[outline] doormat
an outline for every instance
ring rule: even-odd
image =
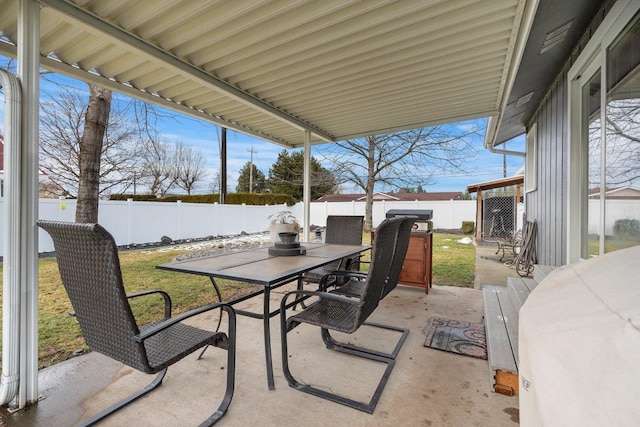
[[[444,351],[478,358],[487,359],[487,351],[485,327],[483,323],[473,323],[454,320],[437,317],[432,317],[425,331],[427,336],[424,346]]]

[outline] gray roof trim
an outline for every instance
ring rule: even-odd
[[[540,0],[535,15],[515,78],[509,86],[509,92],[504,99],[500,115],[489,119],[485,141],[485,147],[496,146],[525,133],[529,124],[554,81],[560,74],[563,68],[569,61],[576,46],[598,14],[607,9],[607,5],[613,2],[609,0],[574,0],[560,4],[555,0]],[[563,42],[544,52],[541,52],[545,36],[552,31],[565,25],[571,23]],[[534,92],[528,102],[518,103],[519,98]]]

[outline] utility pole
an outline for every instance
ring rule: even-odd
[[[507,164],[506,155],[507,154],[503,153],[503,177],[506,178],[507,176]],[[506,144],[505,142],[504,147],[506,150]]]
[[[253,183],[252,185],[253,177],[253,154],[256,153],[257,155],[257,151],[254,151],[254,149],[252,146],[250,150],[247,150],[251,153],[250,158],[250,166],[249,193],[252,193],[253,191]]]
[[[221,160],[220,183],[220,204],[225,204],[226,201],[227,185],[227,129],[223,127],[221,129]]]

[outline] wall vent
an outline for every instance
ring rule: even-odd
[[[570,20],[570,21],[555,29],[547,33],[544,39],[540,53],[541,54],[551,49],[561,43],[565,39],[572,24],[574,20]]]

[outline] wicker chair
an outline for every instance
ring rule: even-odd
[[[161,384],[168,367],[203,346],[212,345],[227,350],[227,368],[226,391],[219,408],[200,425],[213,425],[225,415],[233,396],[235,375],[236,319],[234,310],[226,304],[210,304],[171,318],[171,299],[166,292],[154,290],[125,295],[117,249],[113,238],[101,225],[47,221],[37,221],[38,225],[49,233],[53,240],[59,269],[63,284],[70,299],[86,343],[93,350],[143,372],[157,375],[149,385],[85,421],[82,425],[92,425],[151,391]],[[162,296],[164,300],[164,319],[142,326],[137,325],[128,300],[153,294]],[[183,324],[184,319],[212,310],[225,310],[229,319],[228,335],[222,332],[204,330]]]
[[[396,288],[405,258],[411,235],[411,231],[414,223],[414,219],[409,217],[403,217],[395,237],[395,243],[393,247],[391,264],[380,299],[386,297],[392,290]],[[330,292],[354,298],[360,298],[363,294],[366,283],[366,276],[351,274],[349,280],[341,286]],[[359,349],[376,355],[395,359],[397,356],[409,332],[408,329],[378,323],[366,322],[366,325],[394,331],[402,333],[394,349],[391,353],[387,353],[366,349]],[[349,348],[359,348],[351,344],[339,342],[333,338],[328,330],[322,330],[322,336],[326,344],[336,347]],[[321,291],[326,291],[331,284],[328,282],[322,282],[320,288]],[[342,272],[333,272],[327,277],[338,275],[342,275]]]
[[[307,323],[321,328],[323,340],[329,329],[345,333],[353,333],[361,326],[378,305],[390,271],[398,230],[404,218],[386,219],[379,227],[373,249],[371,265],[365,279],[360,298],[353,298],[328,292],[298,290],[287,293],[281,301],[281,324],[283,372],[290,386],[302,391],[369,413],[373,412],[395,364],[395,358],[380,356],[373,351],[353,346],[334,346],[332,341],[325,341],[327,348],[386,364],[386,369],[370,401],[361,402],[315,387],[301,383],[292,376],[289,368],[287,334],[301,323]],[[295,296],[297,298],[308,296],[315,296],[319,298],[307,308],[299,313],[287,318],[286,308],[288,299]],[[342,277],[363,277],[361,272],[341,271]],[[322,282],[326,283],[327,277]]]
[[[331,215],[327,217],[325,243],[333,244],[358,245],[362,245],[363,225],[364,216],[353,216]],[[359,270],[358,262],[360,258],[345,258],[310,271],[301,276],[301,280],[307,282],[319,283],[324,276],[334,271],[343,270]]]
[[[395,243],[393,247],[393,255],[388,277],[382,292],[381,298],[387,296],[397,285],[405,258],[411,236],[411,232],[415,219],[410,217],[402,217],[403,220],[395,237]],[[365,282],[363,281],[362,276],[353,278],[332,292],[357,298],[361,296]],[[331,272],[331,275],[339,275],[339,272]],[[321,287],[321,290],[327,290],[326,287]]]

